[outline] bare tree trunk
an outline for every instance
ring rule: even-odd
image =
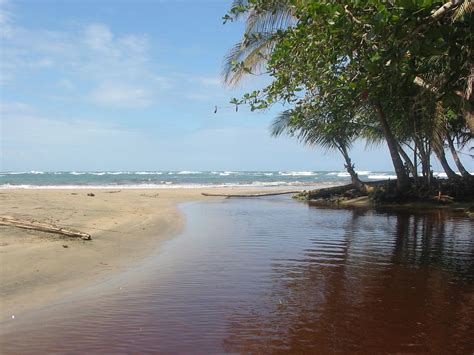
[[[416,167],[404,150],[400,144],[398,144],[398,149],[400,154],[408,167],[409,170],[415,180],[416,180],[418,176]]]
[[[374,107],[378,115],[380,125],[388,146],[392,161],[397,177],[397,187],[399,191],[403,191],[407,189],[409,185],[409,178],[399,154],[398,149],[398,144],[390,128],[381,104],[377,101],[374,102]]]
[[[452,139],[448,136],[447,138],[448,144],[452,154],[453,158],[454,161],[462,176],[466,178],[470,178],[471,177],[470,173],[466,170],[461,161],[454,146]]]
[[[346,148],[343,144],[339,144],[339,149],[343,156],[346,162],[345,167],[348,173],[350,174],[352,183],[356,188],[357,189],[362,192],[365,193],[367,192],[365,184],[360,180],[357,174],[354,169],[354,165],[352,163],[349,155]]]
[[[450,167],[445,155],[444,150],[440,149],[434,149],[435,153],[443,168],[449,180],[450,179],[454,179],[459,178],[459,177],[451,167]]]
[[[423,178],[428,185],[432,184],[431,183],[431,176],[430,172],[431,168],[430,157],[430,153],[427,152],[423,144],[423,140],[416,136],[414,138],[417,149],[418,150],[420,159],[421,159],[422,171]]]
[[[462,109],[463,115],[466,121],[466,123],[470,131],[471,137],[474,136],[474,99],[473,95],[474,91],[473,89],[474,83],[474,65],[471,61],[470,66],[470,73],[467,79],[465,91],[460,93],[456,92],[462,99]],[[472,58],[473,51],[470,51],[470,57]]]
[[[417,153],[417,146],[415,142],[413,153],[413,162],[416,172],[418,168]],[[418,174],[417,172],[417,177],[415,179],[417,184],[418,182]]]

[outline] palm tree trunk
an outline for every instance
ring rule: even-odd
[[[455,179],[459,177],[449,165],[449,163],[448,163],[443,149],[434,149],[435,153],[443,168],[449,180],[450,179]]]
[[[409,178],[399,154],[397,145],[398,144],[390,128],[384,112],[380,102],[376,101],[374,103],[374,107],[378,115],[380,125],[388,146],[392,161],[397,177],[397,187],[399,191],[404,191],[408,189],[409,183]]]
[[[448,144],[452,154],[453,158],[454,161],[462,176],[466,178],[470,178],[471,177],[470,173],[466,170],[461,161],[454,146],[452,139],[448,136],[447,138]]]
[[[344,158],[346,163],[345,166],[347,171],[350,175],[352,184],[356,187],[356,189],[364,193],[366,193],[366,187],[364,183],[360,180],[356,172],[355,173],[354,167],[351,160],[346,148],[344,145],[340,144],[339,149],[342,154]]]
[[[422,139],[421,139],[417,136],[414,137],[414,138],[417,149],[421,161],[422,169],[422,174],[423,178],[428,185],[432,184],[431,183],[431,176],[430,172],[431,168],[430,157],[431,154],[426,151],[428,150],[424,147]]]
[[[415,180],[415,181],[418,185],[418,165],[417,148],[416,141],[414,145],[413,156],[413,162],[415,169],[415,170],[417,173]]]
[[[414,179],[416,180],[418,176],[416,167],[409,157],[403,149],[399,143],[398,145],[398,149],[400,154],[408,167]]]

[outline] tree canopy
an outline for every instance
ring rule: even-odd
[[[408,185],[408,174],[403,162],[414,167],[411,174],[417,174],[417,160],[421,160],[423,175],[427,180],[430,168],[429,160],[432,150],[445,167],[444,147],[456,137],[464,137],[464,143],[471,138],[474,128],[472,87],[474,79],[472,1],[401,0],[383,1],[344,0],[340,1],[296,0],[238,0],[223,19],[230,22],[247,15],[247,24],[243,39],[229,54],[225,71],[225,81],[233,85],[245,74],[264,72],[274,79],[269,85],[232,101],[236,104],[249,104],[252,110],[266,109],[276,102],[283,102],[291,107],[276,122],[285,116],[286,129],[280,131],[306,138],[318,131],[319,137],[314,142],[334,142],[334,136],[348,148],[354,139],[385,140],[390,151],[400,191]],[[415,153],[411,160],[404,148]]]

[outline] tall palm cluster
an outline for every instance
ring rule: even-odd
[[[431,155],[439,160],[449,179],[459,179],[458,175],[449,165],[446,154],[451,154],[458,170],[464,178],[470,179],[471,175],[463,165],[458,152],[468,145],[474,134],[474,98],[473,94],[474,72],[474,52],[472,46],[460,41],[456,32],[454,30],[445,52],[435,50],[421,59],[417,58],[409,61],[418,73],[402,97],[398,96],[391,110],[398,115],[396,120],[387,120],[385,109],[377,101],[364,98],[355,105],[348,102],[352,109],[340,110],[344,102],[334,102],[332,96],[306,84],[303,94],[305,100],[298,101],[299,106],[283,112],[275,118],[271,128],[272,135],[277,136],[284,134],[291,136],[308,145],[338,150],[344,158],[345,166],[357,188],[364,189],[364,184],[359,180],[349,154],[350,148],[355,140],[361,138],[372,144],[388,143],[398,179],[410,174],[415,182],[429,184],[431,180]],[[253,1],[245,0],[235,0],[232,6],[233,20],[245,17],[245,30],[241,41],[232,47],[225,59],[223,71],[224,84],[235,87],[244,77],[265,73],[276,47],[281,43],[285,33],[293,30],[299,23],[301,14],[298,10],[300,4],[311,5],[311,1],[286,0]],[[448,31],[457,20],[472,27],[472,16],[474,9],[474,1],[469,0],[447,2],[438,8],[409,35],[423,38],[425,32],[433,30],[428,26],[435,22],[443,22],[443,28],[435,30]],[[371,26],[361,22],[350,10],[350,0],[345,7],[345,15],[359,26]],[[407,58],[412,55],[409,49],[402,54]],[[404,164],[403,170],[399,167],[402,160]],[[312,1],[320,5],[324,1]],[[395,6],[395,0],[387,2]],[[385,65],[390,68],[390,60]],[[454,56],[452,48],[457,49]],[[341,68],[332,67],[335,71]],[[313,25],[317,22],[307,22]]]

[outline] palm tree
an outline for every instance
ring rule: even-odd
[[[337,149],[344,157],[346,170],[350,174],[353,185],[359,190],[363,192],[367,192],[365,184],[359,178],[354,169],[354,166],[348,153],[348,149],[352,144],[355,138],[355,130],[350,131],[351,128],[346,121],[338,121],[331,117],[321,117],[316,114],[306,113],[298,117],[292,110],[286,110],[277,116],[274,120],[271,126],[271,134],[276,137],[285,134],[296,139],[305,144],[311,146],[319,146],[328,149]]]
[[[261,73],[276,43],[278,30],[282,30],[294,24],[297,21],[293,15],[289,0],[270,0],[264,10],[252,7],[248,0],[235,0],[231,9],[237,9],[243,7],[248,7],[246,13],[246,24],[242,40],[233,46],[225,58],[222,75],[225,84],[232,87],[240,83],[245,75]],[[241,12],[237,12],[233,19],[238,19],[243,16]]]

